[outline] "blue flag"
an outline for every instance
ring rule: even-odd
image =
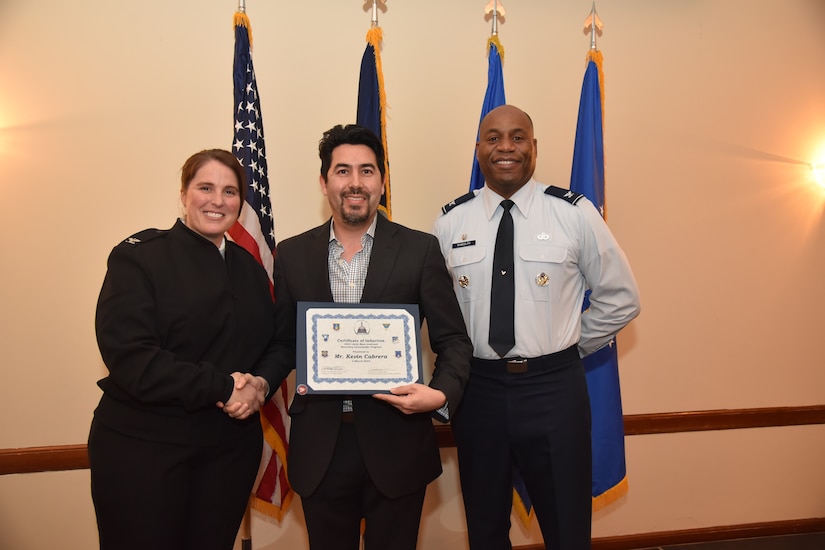
[[[479,125],[481,121],[491,110],[506,103],[505,96],[502,64],[503,48],[499,41],[497,36],[493,35],[488,41],[488,81],[481,113]],[[474,151],[469,191],[480,189],[484,184],[484,177],[480,170],[476,154]],[[477,142],[479,135],[477,132]]]
[[[602,508],[625,494],[627,490],[623,419],[616,344],[615,340],[610,344],[583,359],[591,405],[592,429],[593,480],[592,485],[593,505],[595,510]],[[605,217],[605,183],[603,133],[601,52],[594,50],[589,53],[581,94],[572,165],[570,189],[585,195]],[[583,310],[589,308],[589,301],[586,295]]]
[[[477,142],[480,136],[480,123],[488,113],[495,108],[506,104],[502,63],[504,51],[497,35],[493,35],[487,41],[488,53],[488,80],[479,121],[479,130],[477,134]],[[522,524],[529,527],[532,515],[532,505],[523,479],[518,470],[514,465],[513,470],[513,507]],[[474,151],[469,191],[483,188],[485,181]]]
[[[386,96],[384,88],[380,51],[382,36],[382,29],[376,26],[370,29],[367,34],[367,44],[361,63],[358,96],[356,123],[373,131],[381,140],[384,148],[385,160],[385,191],[379,205],[379,210],[391,220],[391,202],[389,160],[386,127]]]

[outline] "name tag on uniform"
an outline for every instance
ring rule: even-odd
[[[452,245],[451,245],[453,249],[457,249],[469,246],[474,246],[476,243],[475,239],[470,241],[464,241],[456,243],[452,243]]]

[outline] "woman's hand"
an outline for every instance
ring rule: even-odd
[[[263,377],[255,376],[250,373],[245,373],[235,372],[231,374],[235,382],[232,393],[226,404],[218,401],[217,406],[223,409],[230,417],[241,420],[247,418],[256,412],[262,407],[269,392],[269,384]]]

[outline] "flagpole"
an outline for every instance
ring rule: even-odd
[[[241,550],[252,550],[251,529],[251,498],[247,503],[246,509],[243,518],[241,528]]]
[[[485,13],[489,15],[491,14],[491,36],[496,36],[498,28],[498,16],[504,17],[506,12],[504,7],[500,0],[491,0],[485,7]]]
[[[356,124],[369,129],[381,140],[385,152],[384,165],[384,191],[379,206],[379,211],[391,220],[391,204],[390,167],[386,125],[386,96],[383,79],[383,73],[381,59],[381,52],[383,33],[378,21],[378,10],[387,11],[387,0],[372,0],[371,25],[366,37],[367,44],[362,57],[359,78],[356,114]],[[369,8],[369,2],[365,2],[362,9],[365,13]]]
[[[594,1],[589,15],[585,21],[585,30],[590,29],[590,52],[597,51],[596,35],[601,32],[603,28],[603,24],[598,15],[595,5],[595,1]]]
[[[241,550],[252,550],[251,527],[251,514],[252,500],[253,496],[251,495],[247,502],[240,528],[241,544]],[[237,13],[244,14],[245,17],[245,0],[239,0],[238,2]]]
[[[247,502],[243,517],[240,531],[241,537],[241,546],[242,550],[252,550],[251,529],[251,504],[252,500],[250,497]],[[239,0],[237,10],[240,13],[245,13],[245,0]]]
[[[243,517],[240,531],[241,537],[241,546],[242,550],[252,550],[251,531],[251,504],[252,500],[250,497],[247,502]],[[245,13],[245,0],[239,0],[237,10],[240,13]]]
[[[378,27],[378,14],[379,10],[387,11],[386,0],[372,0],[372,5],[371,10],[372,14],[371,21],[371,27]],[[363,11],[367,11],[369,3],[369,1],[364,2]]]
[[[596,33],[595,14],[596,16],[595,1],[592,5],[591,17],[592,19],[590,27],[591,40],[590,49],[592,50],[596,50]]]
[[[506,103],[503,78],[502,63],[504,56],[504,50],[497,35],[498,26],[497,21],[499,16],[504,17],[506,11],[500,0],[490,0],[484,9],[484,19],[492,18],[491,34],[486,43],[488,65],[487,76],[487,86],[482,104],[479,122],[493,109]],[[469,186],[469,191],[474,191],[484,186],[484,178],[481,173],[476,154],[474,149]]]

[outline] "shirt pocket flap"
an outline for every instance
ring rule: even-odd
[[[465,247],[457,248],[450,251],[449,258],[447,259],[450,268],[455,268],[480,262],[486,257],[486,248],[482,246],[467,246]]]
[[[528,244],[519,247],[519,255],[522,260],[536,262],[563,263],[567,256],[567,247],[556,245],[546,245]]]

